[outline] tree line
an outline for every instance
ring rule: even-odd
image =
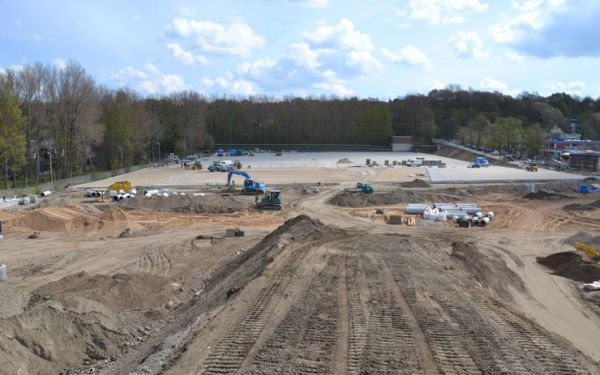
[[[178,92],[167,96],[145,97],[127,88],[110,89],[99,84],[74,60],[61,69],[48,64],[36,63],[17,70],[0,73],[0,156],[5,186],[30,185],[48,180],[51,169],[55,178],[65,178],[97,170],[114,169],[158,160],[159,155],[172,152],[179,155],[191,154],[218,144],[341,144],[388,145],[391,135],[411,135],[417,143],[428,144],[434,138],[459,139],[466,142],[521,154],[536,154],[543,146],[545,132],[556,126],[568,131],[568,119],[578,117],[584,138],[600,139],[600,99],[574,97],[562,92],[545,97],[533,93],[523,93],[515,98],[500,93],[469,90],[454,86],[432,91],[427,95],[412,94],[391,100],[325,97],[311,98],[284,97],[208,98],[191,91]]]

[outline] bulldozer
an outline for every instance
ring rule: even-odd
[[[530,172],[538,172],[538,168],[537,164],[532,162],[527,165],[526,170]]]
[[[267,190],[259,202],[258,196],[256,196],[254,208],[262,210],[282,210],[282,202],[280,198],[280,191],[275,189]]]
[[[202,163],[198,160],[197,160],[193,163],[192,168],[192,170],[202,170]]]

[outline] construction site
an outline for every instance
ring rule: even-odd
[[[546,169],[496,164],[481,166],[458,155],[372,152],[282,153],[231,158],[214,156],[200,158],[195,169],[176,164],[159,166],[17,200],[1,206],[0,278],[0,373],[13,374],[538,374],[600,374],[600,196],[595,177]]]

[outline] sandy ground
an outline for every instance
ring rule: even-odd
[[[410,181],[418,175],[426,176],[425,168],[365,168],[341,167],[339,168],[323,168],[245,169],[257,180],[266,183],[268,187],[274,187],[280,184],[290,184],[299,183],[303,184],[332,183],[354,184],[358,181],[383,182],[388,181]],[[227,173],[188,170],[175,166],[174,167],[156,168],[145,169],[112,178],[80,185],[76,188],[105,188],[117,181],[130,180],[134,185],[151,186],[182,187],[194,186],[198,188],[208,185],[225,185],[227,181]],[[232,180],[240,184],[244,181],[241,176],[233,176]]]
[[[412,153],[346,153],[324,152],[322,153],[285,153],[280,157],[270,154],[257,154],[253,157],[209,158],[202,160],[205,169],[214,160],[240,159],[246,171],[259,181],[264,182],[269,186],[281,184],[339,183],[349,185],[358,181],[379,182],[392,182],[409,181],[418,176],[428,177],[434,183],[462,182],[487,182],[572,180],[582,179],[579,175],[541,169],[536,174],[520,169],[498,166],[478,169],[468,168],[468,162],[435,155]],[[198,187],[214,184],[222,185],[226,183],[226,174],[221,172],[210,173],[206,169],[200,171],[186,170],[177,165],[163,168],[150,168],[103,180],[76,186],[80,188],[105,188],[117,181],[129,180],[136,185],[170,187]],[[447,168],[365,167],[366,158],[383,165],[387,159],[390,164],[394,161],[400,162],[404,160],[413,159],[420,156],[432,160],[440,160],[446,163]],[[337,164],[340,159],[348,159],[353,163]],[[242,178],[234,175],[233,180],[241,184]]]
[[[599,197],[584,197],[569,190],[556,200],[528,200],[515,188],[437,186],[410,190],[394,197],[473,202],[497,214],[490,227],[460,230],[447,223],[417,222],[416,226],[386,225],[376,208],[388,213],[403,213],[402,202],[343,208],[327,203],[347,185],[363,179],[374,182],[376,194],[386,195],[396,189],[390,181],[410,181],[420,169],[296,168],[251,170],[257,178],[282,184],[303,181],[313,184],[320,176],[342,185],[315,187],[283,186],[284,209],[279,212],[258,212],[248,208],[254,198],[236,196],[240,207],[232,212],[214,213],[201,212],[230,204],[228,195],[210,194],[191,211],[175,200],[145,205],[143,199],[127,210],[124,205],[81,198],[81,193],[62,193],[41,201],[40,208],[22,207],[0,213],[5,225],[5,238],[0,244],[0,262],[8,264],[9,280],[0,284],[0,360],[8,373],[57,373],[66,368],[73,373],[96,371],[107,374],[254,373],[479,373],[598,373],[600,325],[600,308],[582,299],[575,282],[554,275],[536,262],[536,257],[571,249],[561,241],[579,231],[600,232],[600,211],[566,211],[561,208],[570,203],[589,203]],[[130,179],[137,185],[201,185],[225,178],[225,174],[164,168],[133,172]],[[225,229],[240,226],[246,237],[225,238]],[[26,238],[39,230],[37,239]]]

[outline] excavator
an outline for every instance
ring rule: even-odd
[[[250,174],[242,170],[231,168],[228,171],[227,186],[229,187],[231,184],[231,179],[233,175],[239,175],[245,177],[244,184],[242,190],[242,194],[262,194],[266,188],[266,184],[255,181]]]

